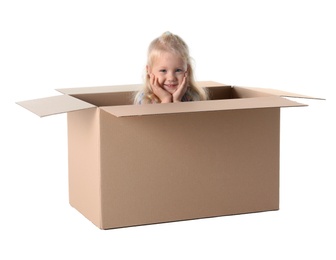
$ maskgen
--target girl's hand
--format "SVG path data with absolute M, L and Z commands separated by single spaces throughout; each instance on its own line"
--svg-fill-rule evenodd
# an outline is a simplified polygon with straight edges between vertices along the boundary
M 158 77 L 157 79 L 154 74 L 151 73 L 149 76 L 150 76 L 150 84 L 153 92 L 161 101 L 161 103 L 171 103 L 172 101 L 172 95 L 168 92 L 162 88 L 158 81 Z
M 185 72 L 185 75 L 180 85 L 180 87 L 179 85 L 177 89 L 173 94 L 173 102 L 181 102 L 182 98 L 186 92 L 188 87 L 187 80 L 187 72 Z

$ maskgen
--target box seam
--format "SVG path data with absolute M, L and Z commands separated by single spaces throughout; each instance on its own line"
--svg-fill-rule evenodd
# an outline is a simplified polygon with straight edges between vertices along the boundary
M 100 214 L 99 218 L 100 223 L 99 224 L 100 229 L 103 229 L 103 208 L 102 203 L 103 205 L 102 198 L 102 170 L 101 172 L 102 167 L 101 164 L 102 166 L 101 153 L 102 155 L 101 148 L 102 150 L 101 141 L 101 110 L 98 106 L 97 109 L 98 117 L 97 115 L 98 123 L 98 137 L 97 144 L 99 148 L 97 152 L 98 152 L 97 156 L 98 156 L 99 161 L 97 170 L 99 175 L 99 186 L 98 190 L 99 194 L 99 214 Z

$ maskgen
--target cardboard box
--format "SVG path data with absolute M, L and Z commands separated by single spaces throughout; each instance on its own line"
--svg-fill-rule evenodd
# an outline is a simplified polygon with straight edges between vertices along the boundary
M 306 96 L 270 89 L 236 87 L 213 82 L 198 82 L 208 89 L 212 100 L 206 101 L 160 104 L 132 105 L 132 95 L 140 85 L 63 89 L 58 90 L 64 95 L 17 103 L 40 116 L 44 116 L 68 112 L 69 196 L 70 204 L 101 229 L 105 229 L 210 217 L 245 213 L 275 210 L 279 210 L 279 173 L 280 107 L 306 106 L 283 97 L 292 97 L 311 98 Z

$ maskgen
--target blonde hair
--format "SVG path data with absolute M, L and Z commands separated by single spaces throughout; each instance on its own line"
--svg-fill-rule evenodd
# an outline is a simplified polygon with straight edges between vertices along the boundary
M 189 49 L 186 43 L 180 37 L 169 32 L 165 32 L 159 37 L 153 40 L 149 46 L 147 56 L 147 66 L 151 67 L 155 59 L 163 52 L 168 52 L 179 55 L 187 64 L 188 82 L 188 88 L 184 96 L 186 100 L 195 101 L 205 100 L 209 98 L 208 97 L 206 90 L 198 86 L 195 81 L 193 71 L 193 67 L 191 62 L 191 58 L 189 54 Z M 154 93 L 152 93 L 150 85 L 149 75 L 146 72 L 145 78 L 145 82 L 143 88 L 135 95 L 134 102 L 135 104 L 144 103 L 159 103 L 161 102 L 158 97 L 156 97 Z

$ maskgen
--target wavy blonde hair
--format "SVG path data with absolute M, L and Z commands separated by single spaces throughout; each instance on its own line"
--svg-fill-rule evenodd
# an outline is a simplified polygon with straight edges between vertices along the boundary
M 150 44 L 148 49 L 147 58 L 147 66 L 150 67 L 152 66 L 154 61 L 160 54 L 164 52 L 168 52 L 179 55 L 187 64 L 188 76 L 188 88 L 184 96 L 185 100 L 193 101 L 208 100 L 208 95 L 206 90 L 198 86 L 195 81 L 193 71 L 192 60 L 189 54 L 189 49 L 186 43 L 182 39 L 182 38 L 169 32 L 165 32 L 159 37 L 153 40 Z M 134 100 L 134 104 L 147 103 L 160 103 L 161 101 L 155 95 L 151 90 L 149 76 L 146 72 L 145 76 L 144 85 L 141 90 L 136 93 Z

